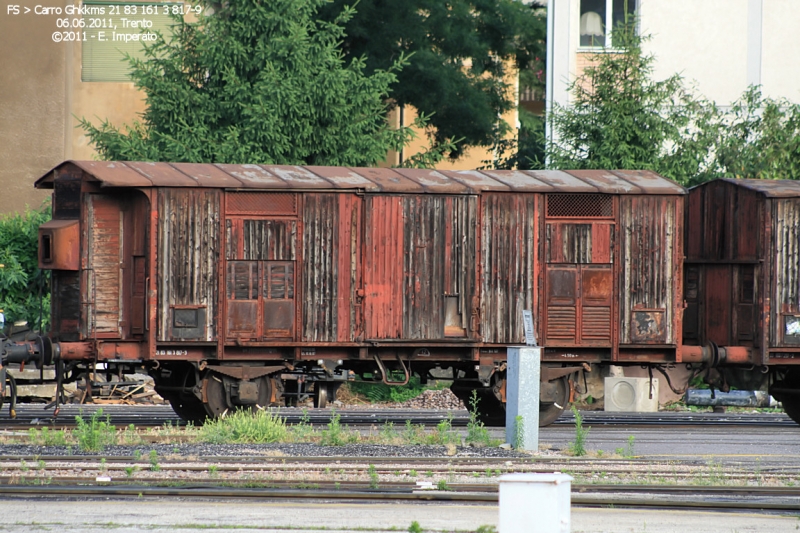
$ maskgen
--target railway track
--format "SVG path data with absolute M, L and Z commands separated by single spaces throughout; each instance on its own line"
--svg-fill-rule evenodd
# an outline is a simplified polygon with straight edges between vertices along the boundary
M 74 485 L 0 485 L 0 497 L 56 497 L 106 499 L 114 497 L 133 498 L 185 499 L 189 498 L 221 500 L 225 499 L 296 500 L 441 501 L 460 502 L 497 502 L 499 498 L 497 488 L 482 486 L 467 487 L 465 491 L 458 487 L 450 487 L 446 490 L 429 490 L 416 487 L 393 487 L 369 489 L 355 487 L 323 488 L 259 488 L 202 486 L 180 487 L 162 487 L 145 485 L 105 486 Z M 800 489 L 790 488 L 725 487 L 724 492 L 705 488 L 700 493 L 696 487 L 572 485 L 572 506 L 725 510 L 732 511 L 773 511 L 800 515 Z
M 100 409 L 110 417 L 111 423 L 118 426 L 157 427 L 165 425 L 186 425 L 169 406 L 80 405 L 70 404 L 62 406 L 58 416 L 54 418 L 52 409 L 47 410 L 40 404 L 18 405 L 16 419 L 11 419 L 6 408 L 0 412 L 0 428 L 19 428 L 24 429 L 47 426 L 59 428 L 74 427 L 76 416 L 88 416 Z M 784 413 L 716 413 L 670 412 L 648 413 L 610 413 L 599 411 L 586 411 L 582 413 L 584 425 L 597 426 L 632 426 L 653 427 L 676 426 L 729 426 L 792 427 L 797 425 Z M 403 424 L 408 420 L 415 425 L 432 426 L 451 416 L 453 427 L 466 427 L 470 414 L 465 410 L 446 411 L 442 410 L 398 409 L 387 408 L 375 409 L 346 409 L 335 410 L 341 417 L 341 423 L 354 426 L 382 425 L 388 422 Z M 332 409 L 280 408 L 279 412 L 292 425 L 304 420 L 316 425 L 326 424 L 331 420 Z M 554 426 L 567 426 L 575 423 L 572 413 L 566 412 L 554 422 Z
M 680 485 L 693 485 L 695 492 L 703 487 L 719 485 L 724 488 L 765 490 L 797 485 L 800 480 L 800 464 L 786 464 L 779 461 L 719 464 L 700 461 L 657 461 L 618 459 L 589 459 L 554 457 L 371 457 L 241 456 L 229 457 L 192 455 L 185 457 L 177 453 L 161 456 L 155 450 L 125 457 L 100 455 L 89 456 L 29 455 L 5 456 L 0 459 L 0 484 L 95 484 L 100 482 L 118 484 L 145 483 L 156 484 L 218 484 L 268 487 L 365 488 L 377 485 L 406 489 L 419 485 L 455 487 L 459 490 L 484 490 L 486 485 L 496 488 L 499 475 L 511 473 L 550 473 L 557 471 L 571 474 L 576 481 L 594 486 L 605 484 L 618 487 L 625 483 L 656 484 L 671 490 Z

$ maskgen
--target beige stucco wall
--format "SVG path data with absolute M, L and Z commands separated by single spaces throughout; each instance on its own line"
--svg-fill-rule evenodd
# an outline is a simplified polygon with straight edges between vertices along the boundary
M 645 52 L 655 56 L 653 79 L 660 80 L 677 73 L 699 94 L 723 106 L 728 106 L 740 97 L 751 83 L 761 84 L 764 95 L 775 98 L 784 97 L 800 103 L 800 55 L 794 53 L 797 29 L 800 25 L 800 11 L 797 0 L 638 0 L 639 25 L 641 34 L 650 36 L 643 46 Z M 566 85 L 580 75 L 583 64 L 579 47 L 580 0 L 551 0 L 557 10 L 568 17 L 569 34 L 568 41 L 557 44 L 568 49 L 566 56 L 556 50 L 555 56 L 567 64 L 568 76 L 555 76 L 554 98 L 558 101 L 565 97 Z M 555 72 L 563 72 L 563 65 L 555 65 Z
M 3 69 L 0 78 L 0 214 L 24 210 L 26 206 L 37 207 L 50 195 L 46 192 L 35 191 L 32 186 L 34 180 L 63 159 L 64 147 L 65 73 L 66 54 L 65 45 L 54 43 L 51 38 L 55 23 L 47 17 L 30 14 L 10 15 L 6 10 L 5 3 L 0 14 L 0 47 Z M 66 5 L 63 1 L 52 5 Z
M 105 120 L 118 127 L 132 123 L 144 109 L 144 100 L 132 83 L 100 82 L 81 82 L 81 43 L 54 43 L 50 35 L 59 29 L 56 24 L 57 15 L 36 15 L 32 13 L 11 16 L 4 9 L 0 14 L 0 49 L 3 55 L 3 73 L 0 79 L 0 214 L 24 210 L 26 206 L 37 207 L 50 196 L 48 191 L 35 191 L 32 183 L 51 168 L 66 159 L 95 159 L 97 155 L 81 127 L 77 128 L 79 118 L 85 118 L 98 126 Z M 474 147 L 456 162 L 446 161 L 439 166 L 445 169 L 462 169 L 480 167 L 483 161 L 491 158 L 491 152 Z M 419 138 L 403 152 L 407 157 L 428 145 L 424 134 L 420 132 Z M 504 117 L 513 127 L 518 123 L 515 109 Z M 53 0 L 43 5 L 65 7 L 71 0 Z M 398 153 L 388 153 L 387 165 L 396 164 Z M 405 125 L 413 122 L 414 110 L 406 110 Z
M 75 44 L 71 58 L 71 80 L 68 86 L 71 112 L 67 118 L 69 125 L 66 159 L 96 159 L 97 155 L 83 129 L 77 126 L 79 118 L 85 118 L 98 127 L 106 120 L 118 128 L 133 122 L 145 108 L 142 94 L 137 90 L 132 82 L 81 82 L 81 50 L 80 43 Z
M 721 105 L 726 105 L 738 99 L 747 86 L 746 74 L 747 54 L 747 25 L 748 11 L 747 0 L 691 0 L 651 1 L 643 0 L 640 7 L 641 33 L 653 37 L 643 45 L 645 52 L 655 55 L 654 74 L 655 79 L 664 79 L 676 73 L 681 74 L 689 84 L 694 83 L 701 94 Z
M 37 207 L 50 196 L 48 191 L 35 191 L 33 182 L 51 168 L 66 159 L 94 159 L 96 155 L 82 129 L 78 128 L 78 117 L 85 117 L 98 125 L 107 118 L 112 124 L 119 125 L 131 122 L 143 108 L 142 98 L 131 83 L 81 82 L 81 43 L 54 43 L 51 36 L 56 29 L 56 15 L 36 15 L 32 13 L 11 15 L 4 11 L 0 15 L 0 48 L 3 52 L 3 74 L 0 78 L 0 196 L 0 214 L 24 210 L 26 206 Z M 62 7 L 68 4 L 65 0 L 45 4 Z
M 772 96 L 783 96 L 794 102 L 800 102 L 800 55 L 798 51 L 798 28 L 800 28 L 800 4 L 795 0 L 768 0 L 763 3 L 764 40 L 762 46 L 762 66 L 761 75 L 764 94 Z

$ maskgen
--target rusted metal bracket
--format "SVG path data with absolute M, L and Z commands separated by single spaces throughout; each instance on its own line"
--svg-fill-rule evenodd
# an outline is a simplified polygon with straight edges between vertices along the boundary
M 571 366 L 562 368 L 542 367 L 541 370 L 541 382 L 549 382 L 586 369 L 582 366 Z
M 285 365 L 278 366 L 208 366 L 209 371 L 227 376 L 240 380 L 253 380 L 278 371 L 285 370 Z
M 410 373 L 408 369 L 405 364 L 402 360 L 399 354 L 397 354 L 397 359 L 400 364 L 402 369 L 404 373 L 404 381 L 392 381 L 388 379 L 389 374 L 386 369 L 378 354 L 374 354 L 373 357 L 377 364 L 379 368 L 382 375 L 382 380 L 384 384 L 389 385 L 396 385 L 400 386 L 405 385 L 409 382 L 410 378 Z

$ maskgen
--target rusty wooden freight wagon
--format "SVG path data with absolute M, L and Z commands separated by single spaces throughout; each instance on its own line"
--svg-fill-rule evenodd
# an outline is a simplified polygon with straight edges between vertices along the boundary
M 54 188 L 53 220 L 40 229 L 40 266 L 52 270 L 52 356 L 67 364 L 67 379 L 77 379 L 97 362 L 122 373 L 143 365 L 155 378 L 159 392 L 186 418 L 196 420 L 239 406 L 295 401 L 310 391 L 322 406 L 341 382 L 355 377 L 403 383 L 414 372 L 424 378 L 450 376 L 459 395 L 476 388 L 488 399 L 483 408 L 499 411 L 504 395 L 506 346 L 523 342 L 522 309 L 532 309 L 537 339 L 546 347 L 542 389 L 543 421 L 553 420 L 568 402 L 569 378 L 585 363 L 669 363 L 681 361 L 683 188 L 652 173 L 628 171 L 467 171 L 74 161 L 61 164 L 36 182 L 38 188 Z
M 786 412 L 800 422 L 800 280 L 800 182 L 789 180 L 720 179 L 694 187 L 688 197 L 686 229 L 685 294 L 687 305 L 684 321 L 684 342 L 705 349 L 705 362 L 711 364 L 738 363 L 755 365 L 771 375 L 770 393 L 783 402 Z

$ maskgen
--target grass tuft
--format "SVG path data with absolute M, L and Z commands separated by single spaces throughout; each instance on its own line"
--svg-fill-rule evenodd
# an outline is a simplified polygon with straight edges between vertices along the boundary
M 273 443 L 286 441 L 289 434 L 284 418 L 265 410 L 259 410 L 254 412 L 240 410 L 229 414 L 225 417 L 209 420 L 199 430 L 199 441 L 212 444 L 241 443 Z

